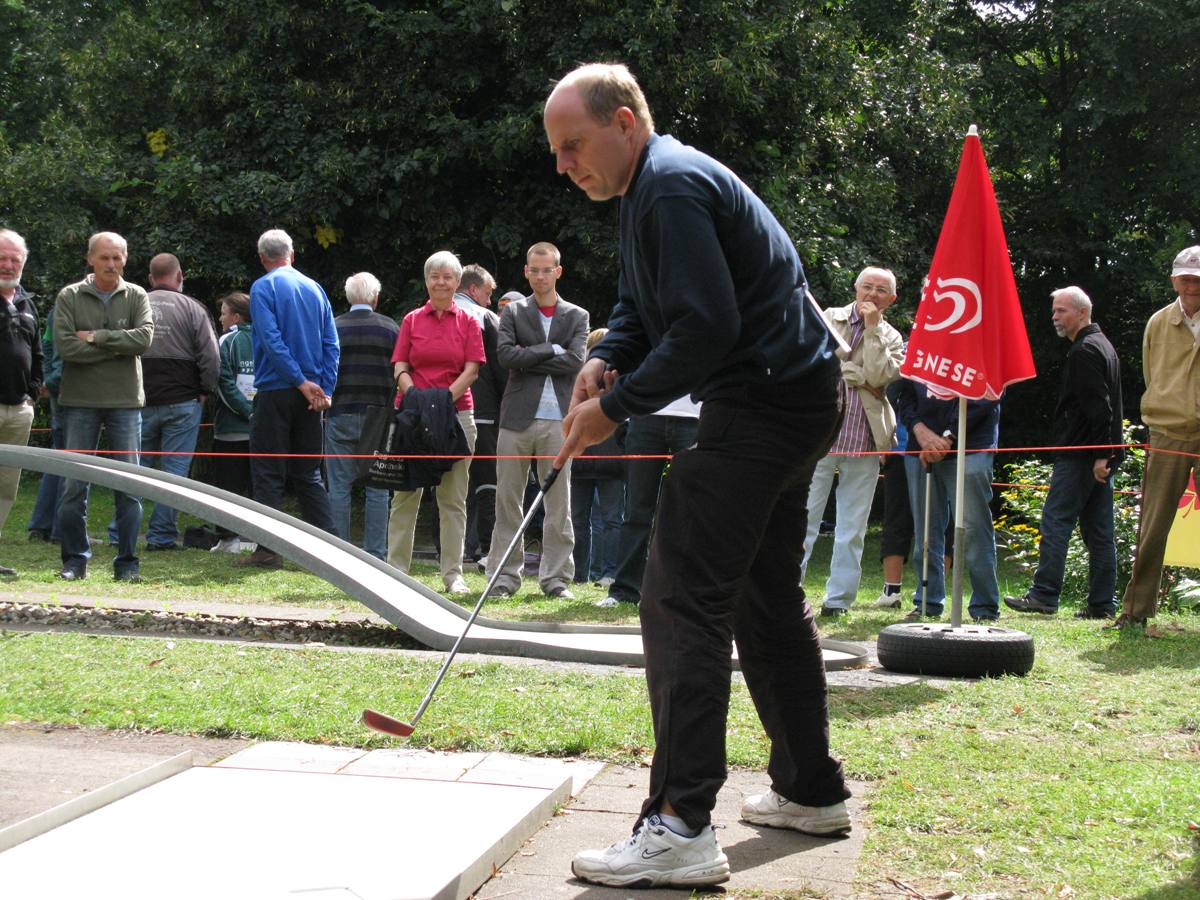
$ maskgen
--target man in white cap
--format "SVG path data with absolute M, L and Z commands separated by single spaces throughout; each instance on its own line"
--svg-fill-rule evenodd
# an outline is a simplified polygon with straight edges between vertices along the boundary
M 1143 337 L 1143 369 L 1145 389 L 1141 402 L 1142 419 L 1150 431 L 1149 450 L 1144 477 L 1136 555 L 1132 575 L 1124 593 L 1122 613 L 1111 627 L 1120 628 L 1144 625 L 1154 614 L 1160 587 L 1166 542 L 1180 499 L 1193 473 L 1200 482 L 1200 295 L 1200 245 L 1186 248 L 1175 257 L 1170 280 L 1178 298 L 1149 318 Z

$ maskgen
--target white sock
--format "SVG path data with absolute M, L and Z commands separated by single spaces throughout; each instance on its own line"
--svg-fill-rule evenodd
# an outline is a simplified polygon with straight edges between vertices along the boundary
M 665 814 L 660 812 L 658 814 L 660 819 L 672 832 L 685 837 L 695 837 L 700 833 L 700 829 L 690 829 L 684 821 L 679 817 Z

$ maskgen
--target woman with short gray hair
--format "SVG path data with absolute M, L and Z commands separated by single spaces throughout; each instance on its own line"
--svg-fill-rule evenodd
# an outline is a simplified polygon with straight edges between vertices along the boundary
M 477 432 L 473 415 L 473 402 L 470 389 L 485 358 L 480 324 L 474 317 L 457 306 L 453 299 L 460 282 L 463 268 L 458 258 L 447 250 L 432 254 L 423 266 L 428 297 L 424 305 L 404 316 L 392 358 L 400 397 L 413 388 L 423 389 L 438 388 L 447 390 L 454 403 L 469 448 L 473 451 Z M 466 502 L 470 456 L 457 460 L 435 489 L 440 521 L 440 565 L 444 586 L 449 594 L 470 593 L 463 577 L 462 560 L 466 527 Z M 416 522 L 423 490 L 398 491 L 393 494 L 389 519 L 387 562 L 407 573 L 410 569 Z

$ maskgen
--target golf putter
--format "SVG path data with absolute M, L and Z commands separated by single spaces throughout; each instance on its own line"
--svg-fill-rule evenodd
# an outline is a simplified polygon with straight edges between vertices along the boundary
M 409 723 L 370 709 L 363 710 L 361 722 L 373 730 L 396 736 L 405 737 L 411 735 L 444 678 L 462 643 L 510 557 L 521 542 L 526 530 L 542 504 L 547 493 L 557 478 L 561 470 L 556 468 L 551 470 L 525 515 L 505 552 L 495 566 L 493 573 L 467 621 L 463 630 L 449 652 L 442 666 Z

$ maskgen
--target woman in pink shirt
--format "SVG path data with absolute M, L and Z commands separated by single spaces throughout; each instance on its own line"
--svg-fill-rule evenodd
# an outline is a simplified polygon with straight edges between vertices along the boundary
M 404 316 L 392 357 L 400 397 L 410 389 L 442 388 L 450 391 L 469 447 L 473 450 L 476 438 L 471 387 L 485 358 L 480 322 L 455 304 L 454 297 L 464 269 L 456 256 L 448 251 L 438 251 L 425 262 L 424 274 L 428 297 L 426 304 Z M 470 456 L 457 461 L 435 489 L 440 521 L 440 565 L 444 584 L 449 594 L 470 593 L 463 577 L 462 561 L 466 523 L 466 501 Z M 407 492 L 394 492 L 390 507 L 387 562 L 407 573 L 410 568 L 416 522 L 423 489 Z

